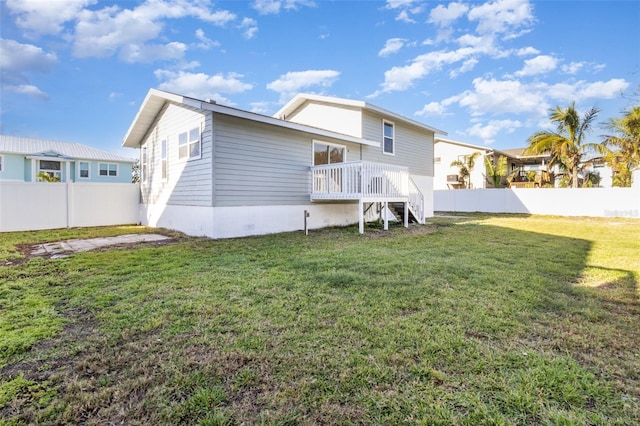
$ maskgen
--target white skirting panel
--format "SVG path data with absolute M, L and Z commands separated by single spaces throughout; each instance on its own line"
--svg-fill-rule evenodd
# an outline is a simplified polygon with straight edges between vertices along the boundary
M 423 193 L 424 199 L 424 207 L 425 217 L 434 217 L 434 209 L 433 186 L 434 180 L 433 176 L 411 175 L 411 177 L 420 191 Z
M 309 212 L 308 225 L 309 229 L 316 229 L 331 226 L 340 226 L 353 224 L 358 222 L 358 203 L 347 204 L 323 204 L 301 205 L 265 206 L 220 207 L 181 206 L 153 204 L 141 205 L 141 224 L 149 226 L 177 230 L 191 236 L 206 236 L 212 238 L 230 238 L 293 231 L 304 229 L 305 210 Z

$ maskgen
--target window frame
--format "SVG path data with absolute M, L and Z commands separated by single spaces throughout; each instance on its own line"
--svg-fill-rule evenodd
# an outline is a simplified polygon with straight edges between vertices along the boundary
M 178 133 L 177 137 L 178 147 L 178 159 L 181 161 L 188 161 L 200 159 L 202 158 L 202 126 L 198 125 L 193 127 L 186 131 Z M 191 139 L 193 131 L 198 131 L 198 136 L 197 141 Z M 196 155 L 193 155 L 193 146 L 197 146 L 198 147 Z M 186 142 L 182 143 L 181 142 L 182 135 L 186 135 Z M 181 148 L 186 148 L 186 154 L 183 155 L 181 152 Z
M 168 147 L 167 138 L 163 138 L 161 141 L 161 176 L 163 181 L 167 181 L 168 179 L 168 163 L 167 159 L 168 155 Z
M 63 162 L 58 160 L 38 160 L 37 174 L 44 173 L 45 173 L 53 177 L 57 177 L 61 183 L 62 181 L 62 168 Z M 59 169 L 48 169 L 42 168 L 42 162 L 54 163 L 58 163 L 59 165 Z
M 147 182 L 148 178 L 148 148 L 146 144 L 141 147 L 140 160 L 140 182 L 145 183 Z
M 321 140 L 313 140 L 312 147 L 312 166 L 318 166 L 335 164 L 346 163 L 347 161 L 347 149 L 346 145 L 337 144 L 323 141 Z M 315 164 L 315 154 L 316 150 L 315 149 L 316 145 L 325 145 L 328 147 L 335 147 L 343 149 L 343 161 L 338 163 L 330 163 L 330 154 L 328 157 L 328 163 L 324 164 Z
M 78 161 L 77 172 L 77 178 L 80 179 L 90 179 L 90 162 L 88 161 Z M 83 172 L 82 164 L 86 164 L 87 165 L 86 170 L 87 172 L 87 176 L 82 176 L 82 170 Z
M 395 133 L 395 123 L 389 120 L 383 119 L 382 122 L 382 154 L 387 155 L 395 156 L 395 138 L 396 140 Z M 385 130 L 387 125 L 391 126 L 392 131 L 392 135 L 390 137 L 386 136 Z M 390 138 L 391 144 L 391 152 L 387 152 L 386 147 L 386 140 Z
M 98 165 L 98 176 L 102 178 L 102 177 L 109 178 L 117 178 L 119 175 L 119 164 L 117 163 L 103 162 L 99 162 Z M 102 173 L 102 166 L 106 164 L 106 173 L 104 176 Z M 109 166 L 115 166 L 115 174 L 111 175 L 111 167 Z
M 4 156 L 0 155 L 0 172 L 4 171 L 3 170 L 3 157 Z

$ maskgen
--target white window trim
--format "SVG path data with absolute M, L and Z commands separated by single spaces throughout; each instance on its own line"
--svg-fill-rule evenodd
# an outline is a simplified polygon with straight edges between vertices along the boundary
M 101 178 L 117 178 L 119 175 L 119 165 L 118 163 L 100 162 L 98 164 L 98 176 Z M 109 173 L 110 167 L 108 166 L 115 165 L 116 167 L 116 174 L 112 177 Z M 103 175 L 99 172 L 101 172 L 101 166 L 106 164 L 107 168 L 107 175 Z
M 391 121 L 384 119 L 383 118 L 382 135 L 382 151 L 383 155 L 386 155 L 395 156 L 396 139 L 395 132 L 395 123 Z M 386 152 L 385 149 L 385 124 L 388 124 L 392 126 L 393 133 L 392 138 L 392 152 Z
M 311 161 L 311 165 L 315 166 L 315 145 L 317 144 L 321 144 L 336 147 L 345 149 L 344 150 L 344 159 L 343 163 L 347 163 L 347 151 L 348 153 L 347 146 L 315 139 L 312 142 Z M 337 163 L 328 163 L 331 164 L 339 164 Z
M 197 160 L 202 158 L 202 139 L 203 129 L 202 122 L 196 126 L 194 126 L 183 132 L 179 132 L 177 135 L 178 159 L 180 161 L 188 161 Z M 198 134 L 199 154 L 196 156 L 191 156 L 191 147 L 194 143 L 189 140 L 189 136 L 192 130 L 198 129 Z M 187 150 L 187 155 L 183 157 L 180 157 L 180 147 L 183 145 L 180 145 L 180 135 L 185 133 L 187 134 L 187 144 L 186 142 Z
M 140 155 L 140 165 L 139 169 L 140 177 L 140 181 L 143 185 L 148 183 L 148 159 L 149 161 L 148 152 L 148 148 L 145 143 L 141 148 Z
M 169 145 L 168 142 L 168 138 L 164 137 L 161 141 L 160 147 L 161 153 L 161 171 L 162 181 L 164 182 L 168 181 L 168 149 Z M 164 145 L 164 156 L 162 150 Z
M 77 179 L 89 179 L 91 178 L 90 163 L 89 161 L 77 161 L 77 165 L 76 176 Z M 87 177 L 83 177 L 81 176 L 81 172 L 82 168 L 81 167 L 81 163 L 86 163 L 87 165 Z
M 36 180 L 38 174 L 43 173 L 51 174 L 55 177 L 58 177 L 60 182 L 62 182 L 63 161 L 56 159 L 49 160 L 39 159 L 37 162 L 37 167 Z M 47 169 L 43 169 L 41 163 L 42 161 L 55 162 L 61 163 L 60 164 L 60 168 L 59 170 Z

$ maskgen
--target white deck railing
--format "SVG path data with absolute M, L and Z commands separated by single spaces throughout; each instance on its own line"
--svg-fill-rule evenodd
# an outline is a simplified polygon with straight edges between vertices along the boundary
M 349 199 L 372 198 L 406 198 L 411 195 L 408 169 L 404 167 L 368 162 L 346 162 L 312 167 L 313 186 L 311 195 L 312 199 Z

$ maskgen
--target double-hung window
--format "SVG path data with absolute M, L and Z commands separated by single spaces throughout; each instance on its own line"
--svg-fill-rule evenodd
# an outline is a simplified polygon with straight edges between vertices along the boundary
M 179 159 L 189 159 L 200 158 L 201 148 L 200 128 L 196 127 L 186 132 L 178 134 L 178 155 Z
M 79 168 L 78 172 L 80 178 L 88 178 L 90 177 L 89 172 L 89 162 L 79 162 Z
M 383 121 L 383 154 L 394 155 L 395 153 L 395 134 L 394 123 L 386 121 Z
M 99 163 L 99 174 L 100 176 L 111 177 L 117 177 L 117 171 L 118 169 L 117 164 L 111 163 Z

